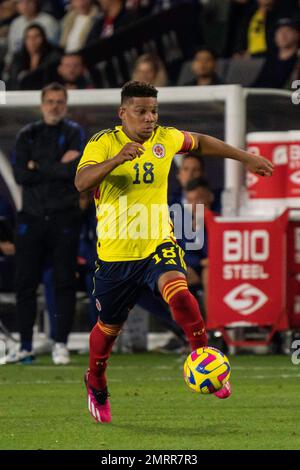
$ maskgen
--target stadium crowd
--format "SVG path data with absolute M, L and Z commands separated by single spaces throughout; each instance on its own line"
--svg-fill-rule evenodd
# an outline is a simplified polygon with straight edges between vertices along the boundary
M 134 30 L 138 23 L 184 5 L 192 7 L 191 16 L 196 12 L 197 22 L 191 24 L 195 34 L 196 41 L 183 58 L 180 69 L 170 74 L 170 64 L 165 57 L 159 57 L 159 51 L 150 51 L 150 56 L 136 57 L 135 63 L 130 64 L 131 74 L 139 73 L 146 77 L 156 75 L 155 83 L 159 86 L 174 85 L 204 85 L 226 83 L 238 83 L 249 86 L 282 88 L 289 87 L 292 80 L 299 78 L 299 0 L 293 0 L 90 0 L 50 1 L 28 0 L 0 0 L 0 73 L 8 89 L 40 89 L 55 79 L 69 88 L 78 89 L 110 87 L 110 83 L 103 79 L 96 64 L 87 59 L 86 51 L 96 43 L 98 49 L 118 32 Z M 119 40 L 121 45 L 122 35 Z

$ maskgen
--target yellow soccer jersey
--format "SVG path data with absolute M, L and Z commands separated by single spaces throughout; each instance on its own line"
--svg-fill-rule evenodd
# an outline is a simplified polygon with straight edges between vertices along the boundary
M 142 143 L 146 150 L 141 157 L 120 165 L 107 175 L 94 194 L 97 219 L 97 235 L 98 239 L 97 248 L 99 259 L 106 261 L 126 261 L 144 259 L 156 250 L 157 246 L 166 241 L 174 239 L 167 203 L 168 176 L 173 156 L 178 153 L 192 150 L 194 143 L 192 136 L 187 132 L 180 131 L 174 128 L 157 126 L 148 140 Z M 87 166 L 103 162 L 117 155 L 127 142 L 131 142 L 130 138 L 124 133 L 121 126 L 116 126 L 114 130 L 106 130 L 94 135 L 87 144 L 78 166 L 77 171 Z
M 253 16 L 250 22 L 248 30 L 248 52 L 253 55 L 266 52 L 267 48 L 266 31 L 266 26 L 265 22 L 266 22 L 265 14 L 261 10 L 257 10 L 257 11 Z

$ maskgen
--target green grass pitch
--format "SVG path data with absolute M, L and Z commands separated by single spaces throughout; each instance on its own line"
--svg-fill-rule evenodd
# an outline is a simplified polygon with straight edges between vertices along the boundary
M 90 417 L 86 405 L 86 395 L 82 379 L 87 362 L 87 356 L 72 356 L 72 365 L 65 367 L 53 366 L 49 358 L 39 358 L 33 366 L 18 365 L 0 366 L 0 449 L 39 449 L 156 450 L 247 449 L 300 449 L 300 366 L 292 365 L 290 358 L 282 356 L 245 356 L 231 357 L 233 396 L 227 400 L 220 400 L 213 396 L 202 396 L 188 391 L 182 377 L 182 360 L 177 356 L 148 353 L 136 355 L 115 355 L 111 357 L 108 375 L 113 419 L 112 424 L 99 425 Z

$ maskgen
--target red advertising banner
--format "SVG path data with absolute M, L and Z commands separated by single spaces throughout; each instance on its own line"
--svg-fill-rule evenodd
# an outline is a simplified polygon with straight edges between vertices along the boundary
M 269 159 L 276 166 L 272 178 L 264 178 L 249 172 L 247 174 L 247 187 L 250 199 L 255 200 L 259 199 L 271 201 L 274 200 L 285 200 L 285 207 L 296 208 L 300 208 L 300 131 L 288 131 L 286 132 L 265 132 L 249 133 L 247 136 L 247 147 L 250 152 L 257 155 L 262 155 Z
M 290 141 L 289 144 L 289 156 L 287 172 L 286 195 L 287 198 L 300 198 L 300 131 L 290 131 L 288 133 Z
M 261 199 L 281 199 L 286 198 L 286 187 L 289 147 L 289 137 L 288 132 L 263 132 L 261 133 L 250 133 L 247 137 L 247 145 L 248 151 L 254 154 L 263 156 L 270 160 L 275 165 L 275 169 L 272 178 L 267 178 L 261 177 L 252 173 L 248 172 L 247 177 L 247 186 L 250 198 Z
M 220 218 L 209 217 L 207 222 L 209 263 L 207 329 L 216 329 L 228 326 L 274 326 L 278 330 L 287 328 L 288 324 L 286 312 L 286 234 L 288 217 L 286 212 L 273 221 L 232 221 Z
M 287 238 L 287 248 L 288 246 L 287 255 L 287 309 L 290 328 L 300 328 L 300 220 L 298 221 L 290 221 L 288 225 Z

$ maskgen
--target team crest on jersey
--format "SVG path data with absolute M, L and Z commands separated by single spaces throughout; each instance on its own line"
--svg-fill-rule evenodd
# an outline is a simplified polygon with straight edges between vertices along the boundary
M 97 299 L 96 300 L 96 307 L 98 311 L 102 311 L 100 310 L 102 309 L 100 301 Z
M 165 155 L 165 147 L 161 144 L 155 144 L 152 149 L 154 155 L 158 158 L 163 158 Z

